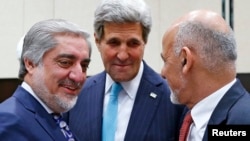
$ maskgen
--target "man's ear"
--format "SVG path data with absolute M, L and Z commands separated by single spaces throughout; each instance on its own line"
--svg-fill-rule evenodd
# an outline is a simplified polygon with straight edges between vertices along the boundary
M 24 58 L 24 63 L 26 70 L 30 73 L 32 73 L 35 67 L 35 64 L 27 58 Z
M 181 64 L 183 68 L 182 67 L 183 73 L 188 73 L 186 72 L 190 71 L 191 68 L 193 64 L 193 59 L 191 50 L 187 47 L 186 46 L 182 48 L 181 55 L 182 59 Z
M 182 66 L 186 65 L 187 61 L 187 59 L 185 57 L 182 62 Z

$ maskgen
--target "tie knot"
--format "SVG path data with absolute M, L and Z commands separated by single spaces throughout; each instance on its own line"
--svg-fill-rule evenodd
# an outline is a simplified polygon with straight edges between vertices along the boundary
M 52 115 L 54 119 L 59 120 L 60 119 L 61 120 L 62 119 L 62 115 L 57 113 L 53 113 L 50 115 Z
M 56 122 L 59 126 L 61 128 L 65 128 L 67 125 L 67 123 L 63 120 L 61 115 L 55 114 L 53 114 L 53 116 Z
M 111 90 L 111 95 L 113 96 L 117 96 L 120 91 L 122 88 L 121 84 L 117 82 L 113 83 Z
M 192 118 L 190 110 L 185 116 L 184 121 L 185 122 L 190 125 L 193 121 Z

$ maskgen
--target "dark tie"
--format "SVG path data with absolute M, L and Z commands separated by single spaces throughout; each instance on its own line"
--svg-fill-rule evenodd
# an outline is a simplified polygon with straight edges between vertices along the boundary
M 103 118 L 102 141 L 114 141 L 115 134 L 117 121 L 118 102 L 118 95 L 122 87 L 120 83 L 114 83 L 112 86 L 109 100 L 106 111 L 104 114 Z
M 191 112 L 189 111 L 185 116 L 185 118 L 184 119 L 180 130 L 179 141 L 186 141 L 187 136 L 189 132 L 190 126 L 193 121 L 191 116 Z
M 67 124 L 62 118 L 63 117 L 59 114 L 52 114 L 54 119 L 55 120 L 57 124 L 60 128 L 63 134 L 67 140 L 68 141 L 75 141 L 74 137 Z

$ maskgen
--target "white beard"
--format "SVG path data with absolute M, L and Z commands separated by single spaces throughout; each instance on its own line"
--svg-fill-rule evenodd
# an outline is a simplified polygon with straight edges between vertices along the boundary
M 170 97 L 172 103 L 175 104 L 180 104 L 180 103 L 176 95 L 176 93 L 175 93 L 170 89 L 171 92 Z

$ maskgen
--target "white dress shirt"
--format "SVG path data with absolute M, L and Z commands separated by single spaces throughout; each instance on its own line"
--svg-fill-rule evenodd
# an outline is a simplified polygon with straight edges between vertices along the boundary
M 29 92 L 29 94 L 31 94 L 44 108 L 49 114 L 53 113 L 53 112 L 40 98 L 36 95 L 32 89 L 27 83 L 23 81 L 21 85 L 25 90 Z
M 124 139 L 127 128 L 132 110 L 137 92 L 142 75 L 144 66 L 143 67 L 143 62 L 141 62 L 140 68 L 138 73 L 135 78 L 130 81 L 125 82 L 121 82 L 121 84 L 123 88 L 120 92 L 118 98 L 118 106 L 117 125 L 117 129 L 115 135 L 115 141 L 124 141 Z M 111 87 L 114 82 L 108 74 L 106 76 L 105 90 L 104 107 L 103 105 L 104 109 L 103 111 L 105 112 L 108 103 Z
M 234 79 L 234 80 L 221 88 L 199 102 L 191 109 L 191 113 L 193 121 L 194 121 L 191 125 L 189 134 L 187 138 L 187 141 L 202 141 L 203 136 L 207 126 L 209 120 L 212 113 L 219 102 L 225 94 L 232 86 L 236 81 L 236 79 Z

